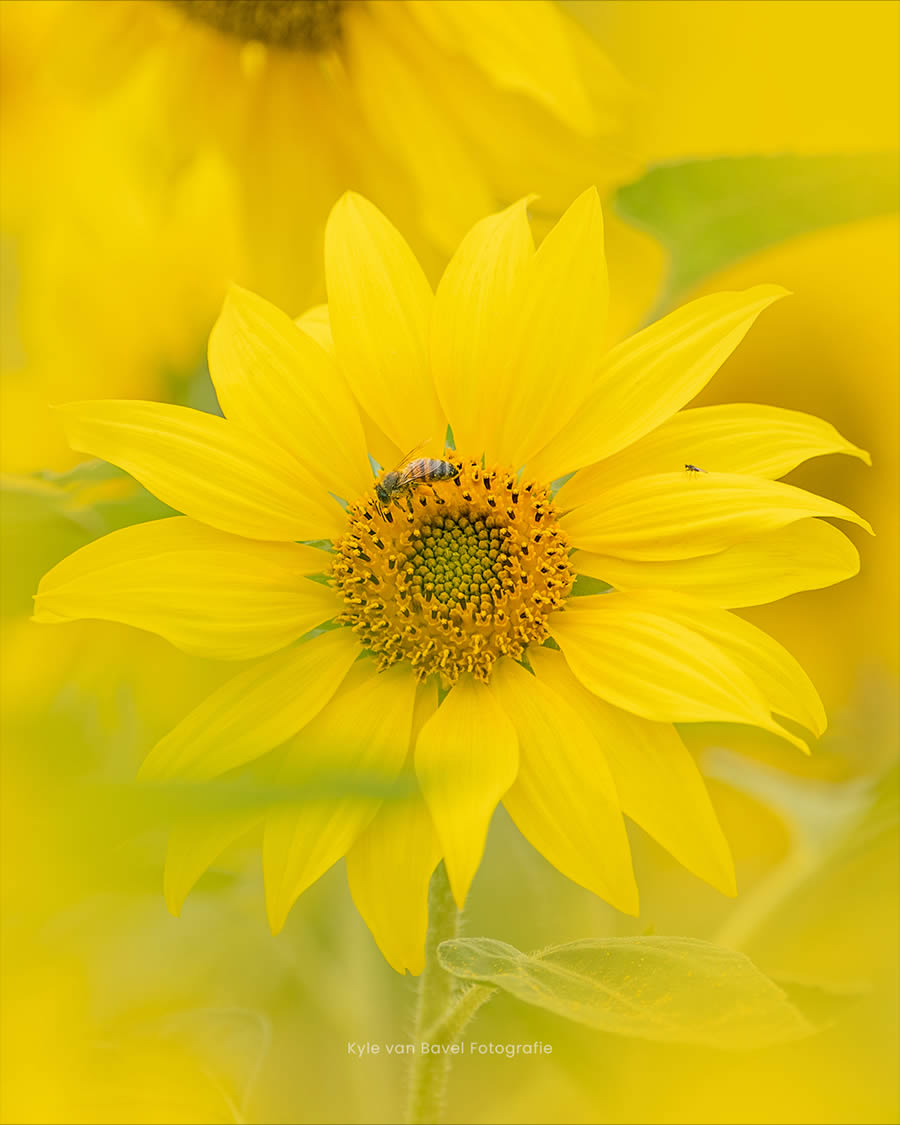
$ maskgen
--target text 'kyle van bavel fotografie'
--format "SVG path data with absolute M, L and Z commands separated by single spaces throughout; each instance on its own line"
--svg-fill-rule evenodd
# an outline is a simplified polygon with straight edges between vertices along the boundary
M 519 1056 L 550 1055 L 553 1050 L 552 1045 L 541 1041 L 526 1043 L 489 1043 L 472 1041 L 447 1044 L 423 1042 L 419 1044 L 413 1043 L 380 1043 L 347 1041 L 347 1054 L 359 1057 L 385 1054 L 390 1055 L 438 1054 L 459 1055 L 494 1055 L 512 1058 Z

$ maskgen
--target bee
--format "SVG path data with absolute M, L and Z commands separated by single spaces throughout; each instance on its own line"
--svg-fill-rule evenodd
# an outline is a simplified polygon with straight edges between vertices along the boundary
M 689 472 L 694 473 L 705 473 L 708 471 L 689 463 L 684 463 L 684 469 Z
M 420 458 L 412 459 L 412 455 L 426 443 L 423 442 L 405 455 L 394 470 L 385 474 L 375 485 L 375 491 L 379 513 L 386 522 L 394 522 L 390 507 L 405 498 L 409 512 L 413 515 L 412 496 L 413 491 L 418 485 L 453 479 L 459 475 L 459 469 L 446 460 L 429 458 Z

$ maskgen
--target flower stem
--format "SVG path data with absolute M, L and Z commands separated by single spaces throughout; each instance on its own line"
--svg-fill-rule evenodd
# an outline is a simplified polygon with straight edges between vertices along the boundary
M 454 900 L 443 861 L 435 869 L 429 888 L 428 919 L 425 967 L 419 981 L 415 1026 L 416 1040 L 443 1017 L 455 989 L 455 978 L 440 966 L 437 954 L 438 946 L 443 942 L 458 937 L 460 926 L 459 914 Z
M 434 1026 L 427 1037 L 429 1042 L 439 1044 L 453 1044 L 458 1042 L 465 1028 L 480 1008 L 497 990 L 490 986 L 473 984 L 457 993 L 457 998 L 440 1023 Z
M 451 1055 L 440 1051 L 433 1053 L 427 1047 L 453 1044 L 458 1039 L 467 1023 L 493 990 L 477 986 L 458 992 L 455 978 L 440 966 L 437 947 L 443 942 L 455 938 L 459 932 L 459 916 L 442 861 L 433 875 L 429 890 L 429 920 L 426 941 L 426 962 L 419 983 L 414 1035 L 414 1051 L 409 1079 L 407 1118 L 408 1125 L 433 1125 L 439 1120 L 448 1078 Z

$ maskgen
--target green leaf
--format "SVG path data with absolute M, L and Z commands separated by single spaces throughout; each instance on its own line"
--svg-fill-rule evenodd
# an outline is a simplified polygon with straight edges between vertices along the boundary
M 64 557 L 85 544 L 120 527 L 173 515 L 173 511 L 121 470 L 99 461 L 89 461 L 65 473 L 44 472 L 30 477 L 6 476 L 0 484 L 0 547 L 3 556 L 4 578 L 0 608 L 3 616 L 30 613 L 34 591 L 42 575 Z
M 3 617 L 31 612 L 31 598 L 40 576 L 61 558 L 84 544 L 92 536 L 83 524 L 60 508 L 58 496 L 48 487 L 36 482 L 5 479 L 0 496 L 0 525 L 4 579 L 0 591 L 0 607 Z
M 680 301 L 684 294 L 710 275 L 764 248 L 796 236 L 840 224 L 895 212 L 898 208 L 898 157 L 896 153 L 799 156 L 789 155 L 732 157 L 660 165 L 649 170 L 641 179 L 618 190 L 614 204 L 619 215 L 657 238 L 671 255 L 670 271 L 653 320 Z
M 63 473 L 42 472 L 36 475 L 37 481 L 46 483 L 59 490 L 61 508 L 73 518 L 78 519 L 93 534 L 106 534 L 121 527 L 178 514 L 173 509 L 158 499 L 124 471 L 103 461 L 89 460 Z
M 647 936 L 580 941 L 527 955 L 502 942 L 485 938 L 453 940 L 438 947 L 442 967 L 460 978 L 491 983 L 526 1002 L 603 1031 L 643 1039 L 735 1049 L 754 1048 L 797 1039 L 815 1030 L 779 987 L 741 953 L 692 938 Z
M 590 596 L 605 593 L 612 589 L 612 586 L 606 582 L 588 575 L 578 574 L 575 579 L 571 593 L 573 597 L 584 596 Z

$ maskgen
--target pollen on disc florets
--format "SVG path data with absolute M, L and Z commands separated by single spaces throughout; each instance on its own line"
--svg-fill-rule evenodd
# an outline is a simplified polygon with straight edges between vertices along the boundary
M 169 0 L 172 4 L 191 18 L 212 26 L 224 33 L 246 41 L 255 41 L 284 48 L 319 51 L 331 46 L 340 39 L 343 10 L 350 0 Z
M 494 663 L 502 655 L 520 657 L 529 643 L 540 643 L 549 636 L 545 618 L 560 606 L 572 588 L 574 573 L 568 559 L 568 545 L 545 487 L 519 480 L 511 473 L 481 467 L 476 461 L 449 458 L 460 472 L 454 479 L 418 486 L 411 495 L 413 511 L 410 515 L 404 501 L 392 508 L 393 522 L 386 522 L 379 513 L 373 492 L 348 509 L 348 531 L 337 543 L 331 579 L 343 596 L 345 608 L 338 620 L 354 629 L 364 646 L 378 657 L 380 671 L 401 660 L 409 660 L 421 680 L 436 673 L 447 686 L 454 684 L 463 670 L 483 681 L 489 680 Z

